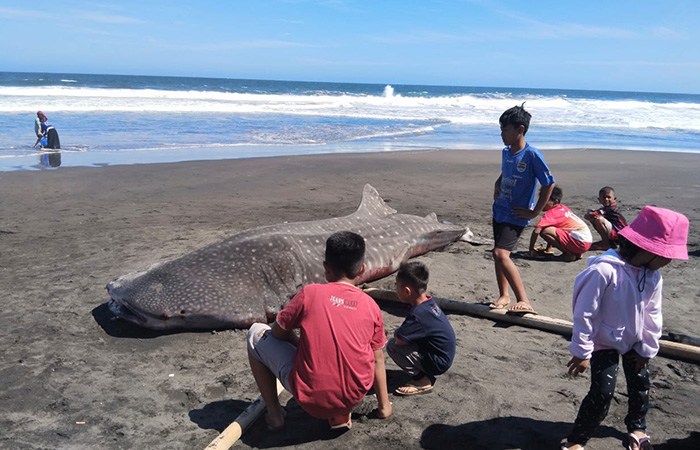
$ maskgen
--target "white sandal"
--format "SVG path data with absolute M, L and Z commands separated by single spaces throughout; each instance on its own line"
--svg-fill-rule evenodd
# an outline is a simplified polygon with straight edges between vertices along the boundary
M 633 450 L 632 444 L 636 444 L 638 450 L 653 450 L 653 446 L 651 445 L 651 441 L 649 436 L 647 435 L 643 437 L 639 437 L 633 433 L 628 433 L 629 443 L 626 449 Z

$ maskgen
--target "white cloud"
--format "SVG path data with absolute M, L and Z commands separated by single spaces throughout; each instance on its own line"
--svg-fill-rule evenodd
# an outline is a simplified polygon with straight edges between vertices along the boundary
M 589 66 L 599 66 L 603 67 L 607 66 L 618 67 L 655 67 L 678 68 L 678 69 L 687 68 L 694 69 L 692 68 L 700 69 L 700 62 L 696 61 L 657 61 L 635 60 L 601 60 L 597 61 L 587 60 L 575 60 L 573 61 L 567 61 L 567 64 L 571 64 Z
M 683 33 L 673 29 L 667 27 L 659 26 L 651 29 L 652 34 L 657 38 L 666 39 L 685 39 L 686 35 Z
M 187 52 L 221 52 L 242 49 L 268 49 L 291 48 L 318 48 L 322 46 L 291 41 L 275 40 L 257 40 L 204 43 L 183 44 L 159 41 L 154 39 L 150 41 L 156 46 L 166 49 Z
M 48 13 L 43 11 L 6 8 L 0 8 L 0 18 L 15 19 L 49 19 L 53 22 L 57 21 L 67 23 L 75 20 L 82 21 L 86 21 L 90 23 L 117 24 L 140 24 L 145 23 L 143 20 L 126 16 L 87 11 L 77 11 L 62 14 L 55 12 Z
M 78 18 L 94 22 L 110 24 L 141 24 L 145 23 L 143 20 L 126 16 L 119 15 L 107 14 L 96 12 L 81 12 L 76 15 Z
M 26 10 L 10 8 L 0 8 L 0 18 L 16 19 L 17 18 L 44 19 L 49 18 L 49 14 L 42 11 L 32 10 Z
M 489 40 L 493 40 L 493 34 L 479 31 L 472 31 L 462 34 L 447 33 L 427 31 L 418 31 L 411 33 L 392 33 L 381 35 L 370 36 L 368 39 L 372 42 L 389 45 L 407 45 L 427 43 L 470 42 L 477 42 Z

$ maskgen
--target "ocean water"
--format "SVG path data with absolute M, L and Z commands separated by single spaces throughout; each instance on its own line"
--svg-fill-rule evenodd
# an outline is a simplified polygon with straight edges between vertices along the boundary
M 700 95 L 626 92 L 480 87 L 331 83 L 197 78 L 0 72 L 0 171 L 47 169 L 72 166 L 90 166 L 327 153 L 397 151 L 421 149 L 502 149 L 498 119 L 503 110 L 523 102 L 533 116 L 527 140 L 544 150 L 595 148 L 700 153 Z M 56 153 L 43 152 L 31 146 L 36 140 L 33 129 L 35 112 L 42 109 L 59 133 L 63 149 Z

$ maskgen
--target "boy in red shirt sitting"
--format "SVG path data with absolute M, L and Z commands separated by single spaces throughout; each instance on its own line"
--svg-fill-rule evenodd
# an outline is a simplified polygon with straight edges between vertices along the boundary
M 331 428 L 349 429 L 351 425 L 351 414 L 353 407 L 360 403 L 373 385 L 378 401 L 377 417 L 384 418 L 391 416 L 392 408 L 388 396 L 383 348 L 386 342 L 381 311 L 371 298 L 355 286 L 355 282 L 365 269 L 364 259 L 365 243 L 363 237 L 348 231 L 331 234 L 326 243 L 324 267 L 327 284 L 313 284 L 305 286 L 279 313 L 272 327 L 265 324 L 254 324 L 248 331 L 248 353 L 252 372 L 268 409 L 266 419 L 269 430 L 279 430 L 284 426 L 285 414 L 277 395 L 275 377 L 291 393 L 301 407 L 312 416 L 328 420 Z M 299 337 L 294 333 L 295 328 L 300 330 Z
M 536 255 L 535 244 L 540 235 L 547 243 L 547 250 L 553 246 L 563 253 L 556 259 L 567 262 L 574 261 L 580 259 L 582 254 L 589 250 L 592 242 L 592 235 L 586 223 L 572 212 L 569 208 L 560 203 L 563 196 L 561 188 L 555 186 L 543 210 L 545 212 L 533 231 L 530 239 L 529 256 L 535 259 Z

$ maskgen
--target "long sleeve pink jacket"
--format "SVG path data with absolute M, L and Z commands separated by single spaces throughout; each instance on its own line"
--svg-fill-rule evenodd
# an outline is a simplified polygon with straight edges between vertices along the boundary
M 622 355 L 633 349 L 640 355 L 647 358 L 652 358 L 658 353 L 662 327 L 662 286 L 663 282 L 660 272 L 630 265 L 620 258 L 615 250 L 610 250 L 601 255 L 589 258 L 587 268 L 576 277 L 573 295 L 573 318 L 574 324 L 570 352 L 575 356 L 582 359 L 589 359 L 594 350 L 615 349 Z M 641 293 L 638 286 L 642 287 Z

